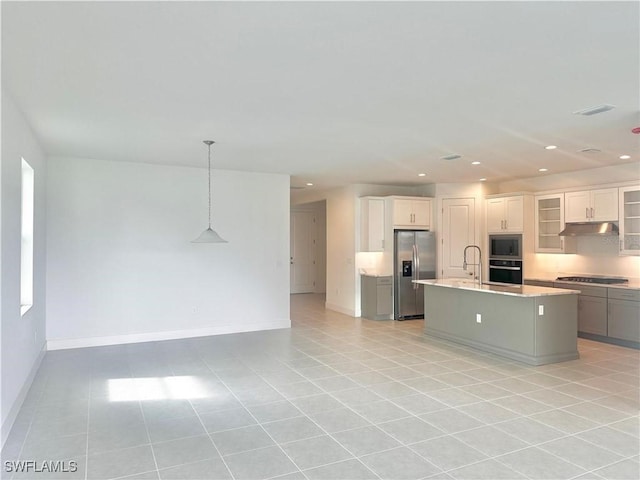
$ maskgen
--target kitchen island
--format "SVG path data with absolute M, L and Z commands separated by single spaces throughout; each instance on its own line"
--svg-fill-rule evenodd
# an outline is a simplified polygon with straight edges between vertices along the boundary
M 580 291 L 524 285 L 480 285 L 473 281 L 450 279 L 420 280 L 416 282 L 424 285 L 425 307 L 424 331 L 427 335 L 452 341 L 532 365 L 540 365 L 570 360 L 579 358 L 577 347 L 577 296 Z

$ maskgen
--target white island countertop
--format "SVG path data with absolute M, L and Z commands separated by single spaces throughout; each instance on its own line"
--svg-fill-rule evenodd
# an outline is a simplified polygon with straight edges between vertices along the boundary
M 418 280 L 413 283 L 450 288 L 505 295 L 524 297 L 533 297 L 576 294 L 580 294 L 580 290 L 574 290 L 558 288 L 554 288 L 526 285 L 512 285 L 480 284 L 476 281 L 451 278 L 449 279 Z

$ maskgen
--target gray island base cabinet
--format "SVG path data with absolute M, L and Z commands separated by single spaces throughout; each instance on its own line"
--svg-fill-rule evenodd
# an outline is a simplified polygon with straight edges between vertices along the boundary
M 541 365 L 571 360 L 579 358 L 577 347 L 577 291 L 530 286 L 501 286 L 485 285 L 481 287 L 476 284 L 446 280 L 426 281 L 419 281 L 425 285 L 425 315 L 424 328 L 425 334 L 470 346 L 480 350 L 496 354 L 532 365 Z

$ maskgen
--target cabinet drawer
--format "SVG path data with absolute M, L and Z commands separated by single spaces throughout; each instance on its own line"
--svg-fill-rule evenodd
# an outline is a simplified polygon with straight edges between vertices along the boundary
M 640 302 L 640 290 L 629 290 L 617 288 L 608 288 L 608 298 L 612 299 L 629 300 L 633 301 Z
M 607 298 L 607 288 L 605 287 L 586 286 L 578 283 L 572 283 L 554 282 L 554 287 L 558 288 L 562 288 L 575 290 L 579 290 L 581 293 L 581 295 L 596 297 Z
M 376 282 L 376 283 L 378 286 L 385 285 L 391 285 L 392 283 L 392 277 L 390 276 L 387 276 L 383 277 L 377 277 Z

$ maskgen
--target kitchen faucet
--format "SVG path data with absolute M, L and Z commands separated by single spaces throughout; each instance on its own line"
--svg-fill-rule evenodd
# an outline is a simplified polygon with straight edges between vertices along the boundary
M 480 247 L 476 245 L 468 245 L 464 248 L 463 257 L 463 268 L 466 272 L 468 265 L 477 266 L 478 268 L 478 279 L 481 286 L 482 284 L 482 255 Z M 470 248 L 474 248 L 478 250 L 478 264 L 468 264 L 467 259 L 467 250 Z

